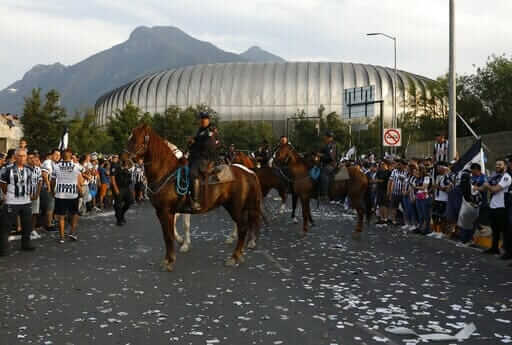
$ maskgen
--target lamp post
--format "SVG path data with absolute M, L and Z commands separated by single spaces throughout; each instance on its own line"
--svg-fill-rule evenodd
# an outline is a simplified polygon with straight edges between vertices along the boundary
M 383 36 L 394 41 L 394 61 L 393 94 L 393 105 L 392 126 L 393 128 L 397 127 L 397 122 L 396 111 L 397 107 L 396 103 L 396 96 L 397 74 L 397 38 L 393 36 L 383 33 L 378 32 L 376 33 L 368 33 L 367 36 Z

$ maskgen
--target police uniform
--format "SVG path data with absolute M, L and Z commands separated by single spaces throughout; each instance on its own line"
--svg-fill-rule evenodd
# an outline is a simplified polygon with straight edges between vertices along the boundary
M 200 127 L 195 135 L 193 143 L 190 147 L 190 176 L 192 183 L 192 209 L 197 210 L 201 209 L 200 200 L 200 181 L 201 173 L 205 172 L 209 163 L 216 160 L 216 153 L 217 143 L 214 128 L 211 124 L 206 127 Z M 200 115 L 201 119 L 208 118 L 210 117 L 207 113 L 201 113 Z
M 261 167 L 268 167 L 268 163 L 270 159 L 271 155 L 271 153 L 267 143 L 264 143 L 254 154 L 257 162 L 259 163 Z
M 114 204 L 115 216 L 117 220 L 117 225 L 122 225 L 127 222 L 124 217 L 125 214 L 129 208 L 133 203 L 133 196 L 130 188 L 132 181 L 133 167 L 129 167 L 125 166 L 121 163 L 122 164 L 113 164 L 110 172 L 110 176 L 115 178 L 116 184 L 120 194 L 115 195 L 115 200 Z
M 323 197 L 328 195 L 328 190 L 330 177 L 336 166 L 337 160 L 337 149 L 335 141 L 331 141 L 326 144 L 321 152 L 322 156 L 321 163 L 322 161 L 321 185 L 321 189 L 320 193 Z M 333 134 L 329 131 L 325 136 L 332 138 Z

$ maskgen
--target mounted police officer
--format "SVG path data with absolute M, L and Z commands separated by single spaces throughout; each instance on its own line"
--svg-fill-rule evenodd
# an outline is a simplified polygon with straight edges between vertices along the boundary
M 190 176 L 192 184 L 191 207 L 192 211 L 201 211 L 200 195 L 201 185 L 200 178 L 202 173 L 206 172 L 208 166 L 211 161 L 215 161 L 217 142 L 214 128 L 210 122 L 210 118 L 209 114 L 205 112 L 200 112 L 200 127 L 195 136 L 191 141 L 189 146 L 190 152 Z
M 268 164 L 271 157 L 271 151 L 269 147 L 269 144 L 267 140 L 264 140 L 262 144 L 254 154 L 256 160 L 260 167 L 268 167 L 269 164 Z
M 227 164 L 232 164 L 236 156 L 236 151 L 235 146 L 234 144 L 230 144 L 230 145 L 227 152 L 226 151 L 225 159 Z
M 320 192 L 320 196 L 324 197 L 328 197 L 328 190 L 330 178 L 337 165 L 337 149 L 336 144 L 334 140 L 334 136 L 332 132 L 329 131 L 325 133 L 324 140 L 324 148 L 320 152 L 321 159 L 322 165 Z

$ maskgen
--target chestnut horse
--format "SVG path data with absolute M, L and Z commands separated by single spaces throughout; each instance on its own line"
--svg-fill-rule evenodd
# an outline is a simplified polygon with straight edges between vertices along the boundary
M 331 200 L 349 198 L 351 208 L 355 209 L 358 215 L 358 219 L 355 230 L 355 233 L 359 233 L 363 231 L 364 215 L 366 215 L 368 224 L 371 219 L 371 206 L 369 190 L 369 184 L 367 176 L 362 172 L 358 166 L 350 166 L 346 168 L 350 179 L 342 181 L 338 181 L 330 180 L 328 193 Z
M 291 180 L 293 188 L 293 192 L 300 199 L 303 218 L 303 234 L 308 233 L 308 223 L 314 224 L 313 223 L 310 206 L 310 199 L 314 197 L 315 190 L 314 183 L 309 174 L 310 166 L 306 160 L 298 154 L 290 144 L 281 145 L 276 152 L 274 162 L 278 164 L 287 166 L 289 173 L 289 179 Z
M 155 209 L 161 225 L 166 247 L 166 254 L 163 263 L 164 268 L 171 272 L 174 268 L 176 259 L 174 243 L 175 239 L 174 228 L 175 214 L 181 211 L 182 206 L 188 202 L 186 193 L 177 193 L 177 183 L 178 169 L 187 162 L 183 159 L 179 160 L 172 151 L 167 143 L 146 124 L 142 124 L 133 130 L 127 145 L 127 151 L 138 159 L 143 158 L 149 188 L 152 189 L 151 202 Z M 229 182 L 208 185 L 202 196 L 202 209 L 199 213 L 204 213 L 221 206 L 225 208 L 237 225 L 238 233 L 238 240 L 233 254 L 226 261 L 226 265 L 233 266 L 243 261 L 243 250 L 247 233 L 254 235 L 258 234 L 262 215 L 261 208 L 262 196 L 258 178 L 255 173 L 240 167 L 230 167 L 234 180 Z
M 280 196 L 282 201 L 280 209 L 280 213 L 282 213 L 286 204 L 287 196 L 287 192 L 288 188 L 287 183 L 279 174 L 275 172 L 273 168 L 269 167 L 262 167 L 258 168 L 256 162 L 253 158 L 246 154 L 242 152 L 237 152 L 232 162 L 234 164 L 241 164 L 254 171 L 259 178 L 260 184 L 262 191 L 263 198 L 265 198 L 272 189 L 276 189 Z
M 301 202 L 303 218 L 303 230 L 305 234 L 308 230 L 308 222 L 312 223 L 310 204 L 310 199 L 316 197 L 316 195 L 313 181 L 309 175 L 310 161 L 300 156 L 290 144 L 280 145 L 276 153 L 276 161 L 287 166 L 293 181 L 294 192 L 299 196 Z M 355 231 L 358 233 L 362 231 L 364 216 L 364 210 L 366 206 L 368 221 L 370 212 L 368 189 L 368 179 L 357 166 L 347 167 L 349 175 L 349 180 L 341 181 L 331 181 L 329 187 L 329 198 L 332 200 L 339 199 L 343 199 L 348 196 L 352 207 L 357 211 L 358 216 L 358 220 Z M 313 162 L 317 158 L 313 155 Z

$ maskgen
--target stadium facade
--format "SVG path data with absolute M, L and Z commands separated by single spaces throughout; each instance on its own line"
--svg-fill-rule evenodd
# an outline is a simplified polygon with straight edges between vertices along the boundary
M 239 120 L 260 121 L 270 121 L 274 124 L 282 123 L 302 109 L 309 115 L 316 115 L 319 107 L 323 106 L 326 113 L 335 112 L 345 118 L 353 117 L 376 116 L 380 114 L 380 108 L 366 106 L 364 115 L 361 108 L 347 107 L 347 97 L 350 104 L 350 90 L 360 90 L 360 99 L 379 101 L 383 100 L 383 115 L 386 122 L 391 120 L 393 105 L 394 69 L 371 65 L 351 63 L 317 62 L 286 62 L 282 63 L 231 63 L 198 65 L 158 72 L 137 79 L 105 94 L 98 99 L 95 106 L 98 125 L 105 125 L 117 109 L 121 109 L 130 102 L 145 112 L 153 113 L 162 113 L 171 105 L 183 107 L 205 104 L 216 110 L 221 121 Z M 428 96 L 428 78 L 398 70 L 397 85 L 397 113 L 406 112 L 410 85 L 414 84 L 419 92 Z

